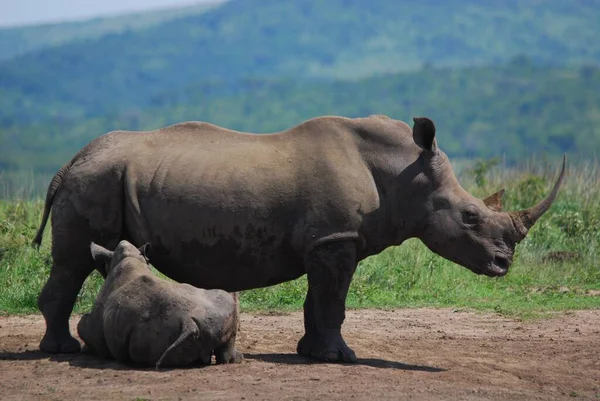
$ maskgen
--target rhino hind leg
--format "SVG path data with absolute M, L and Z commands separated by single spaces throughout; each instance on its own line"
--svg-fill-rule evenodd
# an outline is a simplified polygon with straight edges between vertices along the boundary
M 41 351 L 52 353 L 75 353 L 80 351 L 80 343 L 71 335 L 69 327 L 69 318 L 78 293 L 87 277 L 93 269 L 86 270 L 76 267 L 71 267 L 67 265 L 62 265 L 54 263 L 52 266 L 49 279 L 43 288 L 38 298 L 38 306 L 43 315 L 46 322 L 46 332 L 39 346 Z
M 304 306 L 305 326 L 305 334 L 298 343 L 297 352 L 301 355 L 328 362 L 355 362 L 357 359 L 354 351 L 347 346 L 341 334 L 341 327 L 345 317 L 345 302 L 352 277 L 356 268 L 356 250 L 355 243 L 350 241 L 322 244 L 309 253 L 306 262 L 309 288 Z
M 71 335 L 69 327 L 69 318 L 78 294 L 84 282 L 90 273 L 97 267 L 91 255 L 89 248 L 90 242 L 98 237 L 98 233 L 90 229 L 86 218 L 78 215 L 73 206 L 58 199 L 53 206 L 52 227 L 52 256 L 53 262 L 48 280 L 44 286 L 38 298 L 38 306 L 44 317 L 46 324 L 46 332 L 39 346 L 41 351 L 52 353 L 75 353 L 80 351 L 81 347 L 79 342 Z

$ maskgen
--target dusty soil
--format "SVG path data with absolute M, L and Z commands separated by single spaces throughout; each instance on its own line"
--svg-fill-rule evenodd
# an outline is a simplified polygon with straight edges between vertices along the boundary
M 422 400 L 441 399 L 545 400 L 558 399 L 600 399 L 600 310 L 571 312 L 532 322 L 523 322 L 494 315 L 440 309 L 409 309 L 392 311 L 374 310 L 349 311 L 344 328 L 344 337 L 360 358 L 357 364 L 349 365 L 315 363 L 295 354 L 295 346 L 303 331 L 302 314 L 243 314 L 239 345 L 246 358 L 242 364 L 156 371 L 152 369 L 136 369 L 82 354 L 53 356 L 38 352 L 37 347 L 44 330 L 42 316 L 0 317 L 0 400 L 60 399 L 113 400 L 153 399 L 253 400 L 408 399 Z M 74 316 L 72 323 L 73 329 L 79 318 Z

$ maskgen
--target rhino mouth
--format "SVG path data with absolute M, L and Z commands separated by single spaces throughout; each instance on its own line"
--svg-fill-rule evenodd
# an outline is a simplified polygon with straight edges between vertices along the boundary
M 500 277 L 506 275 L 509 269 L 511 262 L 510 258 L 504 255 L 496 254 L 492 262 L 488 265 L 483 274 L 493 277 Z
M 493 259 L 490 261 L 484 262 L 479 262 L 469 261 L 464 258 L 454 255 L 447 257 L 451 261 L 467 268 L 476 274 L 491 277 L 501 277 L 507 274 L 512 261 L 512 255 L 509 253 L 505 253 L 501 251 L 497 251 L 494 255 Z

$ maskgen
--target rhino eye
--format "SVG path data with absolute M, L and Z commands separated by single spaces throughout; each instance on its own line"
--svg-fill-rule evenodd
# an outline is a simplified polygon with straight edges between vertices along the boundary
M 481 220 L 481 216 L 479 211 L 477 207 L 476 207 L 472 205 L 463 210 L 462 213 L 462 219 L 463 223 L 468 224 L 477 224 L 482 221 Z

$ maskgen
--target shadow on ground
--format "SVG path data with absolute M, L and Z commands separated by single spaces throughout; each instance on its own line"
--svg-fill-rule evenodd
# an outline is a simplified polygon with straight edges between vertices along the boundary
M 86 352 L 82 352 L 71 354 L 53 354 L 47 353 L 37 350 L 26 350 L 15 352 L 0 352 L 0 361 L 4 360 L 21 361 L 43 360 L 46 359 L 50 361 L 61 363 L 66 362 L 75 367 L 95 369 L 106 370 L 125 370 L 148 371 L 156 371 L 155 367 L 150 367 L 131 364 L 126 364 L 118 362 L 114 360 L 104 359 L 98 356 Z M 207 366 L 199 364 L 187 367 L 179 368 L 161 367 L 158 371 L 167 371 L 175 369 L 196 369 L 205 367 Z
M 66 362 L 73 366 L 84 368 L 99 369 L 152 371 L 156 369 L 149 367 L 123 364 L 113 360 L 103 359 L 95 355 L 84 352 L 73 354 L 51 354 L 35 350 L 26 350 L 17 352 L 0 352 L 0 360 L 15 360 L 26 361 L 47 359 L 54 362 Z M 430 366 L 412 365 L 399 362 L 373 358 L 361 358 L 356 363 L 344 365 L 352 366 L 359 365 L 385 369 L 396 369 L 410 371 L 421 371 L 434 373 L 446 371 L 446 369 Z M 322 362 L 315 361 L 295 354 L 285 354 L 281 353 L 265 354 L 253 354 L 245 353 L 244 358 L 248 360 L 255 360 L 270 363 L 280 363 L 292 365 L 300 365 L 321 364 Z M 161 371 L 177 369 L 195 369 L 207 367 L 203 365 L 199 364 L 181 368 L 160 368 Z
M 376 368 L 405 370 L 409 371 L 440 372 L 446 371 L 446 369 L 435 367 L 416 365 L 404 364 L 404 363 L 374 358 L 359 358 L 356 363 L 350 363 L 344 364 L 350 366 L 360 365 L 363 366 L 368 366 Z M 245 353 L 243 358 L 251 360 L 257 360 L 269 363 L 280 363 L 293 365 L 296 364 L 301 364 L 305 365 L 310 364 L 321 364 L 322 362 L 315 361 L 296 354 L 285 354 L 281 353 L 265 354 L 251 354 Z

